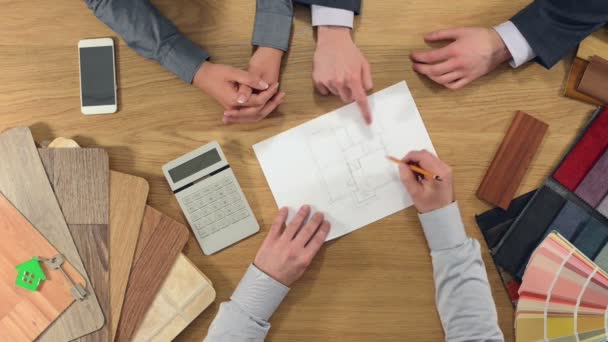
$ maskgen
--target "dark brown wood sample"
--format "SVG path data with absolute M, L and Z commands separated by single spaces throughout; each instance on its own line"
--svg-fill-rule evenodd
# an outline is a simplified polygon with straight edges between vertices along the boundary
M 29 128 L 25 127 L 17 127 L 4 131 L 0 136 L 0 190 L 4 195 L 28 220 L 78 271 L 87 281 L 87 293 L 92 294 L 91 284 L 81 258 L 65 221 L 42 164 Z M 60 316 L 38 337 L 37 341 L 69 341 L 98 330 L 102 327 L 104 320 L 103 313 L 95 296 L 89 295 L 84 300 L 75 302 Z
M 600 106 L 604 104 L 600 101 L 579 91 L 578 87 L 589 62 L 583 59 L 579 58 L 575 58 L 572 65 L 568 78 L 565 89 L 565 96 L 570 98 L 594 105 Z
M 97 341 L 102 342 L 109 341 L 111 334 L 110 313 L 109 246 L 109 162 L 107 153 L 103 149 L 93 148 L 82 149 L 72 148 L 62 149 L 46 148 L 38 150 L 46 172 L 60 205 L 77 248 L 91 281 L 92 287 L 106 319 L 103 328 L 80 338 L 81 341 Z
M 146 206 L 129 280 L 117 332 L 115 336 L 115 341 L 130 341 L 133 337 L 162 285 L 189 237 L 189 232 L 186 227 L 151 207 Z
M 519 186 L 532 159 L 539 147 L 548 128 L 547 124 L 519 110 L 516 115 L 491 164 L 477 192 L 477 197 L 490 203 L 506 210 L 514 196 L 516 191 Z
M 599 100 L 604 103 L 608 103 L 608 61 L 595 55 L 591 60 L 584 73 L 578 88 L 579 91 L 592 97 Z

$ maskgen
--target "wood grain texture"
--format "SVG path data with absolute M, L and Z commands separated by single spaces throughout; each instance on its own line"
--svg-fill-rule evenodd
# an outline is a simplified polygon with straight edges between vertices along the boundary
M 135 253 L 124 302 L 123 308 L 115 338 L 118 342 L 131 340 L 140 325 L 175 261 L 188 240 L 189 232 L 184 225 L 173 220 L 150 206 L 146 206 Z
M 134 336 L 132 341 L 151 342 L 171 341 L 180 333 L 215 300 L 216 293 L 210 280 L 183 254 L 179 254 L 167 277 Z
M 508 208 L 522 180 L 548 129 L 547 124 L 524 112 L 518 111 L 515 116 L 478 189 L 476 194 L 479 198 L 505 210 Z
M 278 112 L 257 124 L 224 126 L 221 121 L 223 108 L 199 90 L 183 82 L 156 63 L 135 54 L 124 42 L 92 15 L 83 1 L 55 0 L 47 7 L 37 1 L 3 0 L 0 42 L 0 129 L 21 125 L 31 125 L 38 140 L 51 140 L 57 136 L 72 138 L 87 147 L 104 147 L 110 153 L 110 169 L 146 178 L 150 184 L 149 204 L 182 223 L 187 223 L 162 173 L 161 165 L 214 139 L 220 143 L 261 226 L 261 232 L 213 256 L 204 256 L 192 235 L 183 253 L 213 281 L 218 299 L 179 335 L 176 341 L 202 341 L 222 301 L 228 300 L 261 244 L 277 212 L 276 204 L 253 152 L 251 145 L 343 106 L 339 98 L 320 96 L 314 92 L 311 77 L 315 35 L 310 22 L 310 9 L 297 5 L 290 48 L 283 61 L 281 88 L 287 95 Z M 468 235 L 483 240 L 473 216 L 491 207 L 474 195 L 517 109 L 523 109 L 552 126 L 518 191 L 519 195 L 537 188 L 555 166 L 596 107 L 562 96 L 572 60 L 568 57 L 548 71 L 533 62 L 514 70 L 506 64 L 458 92 L 445 89 L 412 71 L 411 51 L 431 48 L 422 40 L 426 33 L 454 26 L 494 26 L 507 20 L 528 4 L 531 0 L 461 0 L 456 7 L 452 0 L 420 1 L 384 0 L 363 0 L 362 15 L 355 20 L 354 40 L 371 64 L 375 91 L 406 79 L 439 156 L 454 168 L 455 189 Z M 395 214 L 326 245 L 274 315 L 267 341 L 307 342 L 312 341 L 410 341 L 433 342 L 445 339 L 435 307 L 431 260 L 414 208 Z M 152 0 L 161 13 L 165 14 L 188 38 L 209 51 L 214 62 L 245 68 L 250 58 L 255 2 L 238 0 Z M 119 112 L 111 115 L 85 116 L 80 111 L 77 40 L 93 37 L 115 37 L 119 92 Z M 513 341 L 513 308 L 483 241 L 482 253 L 506 341 Z
M 15 267 L 35 256 L 51 258 L 59 253 L 19 212 L 4 196 L 0 194 L 0 257 L 0 341 L 32 341 L 58 317 L 74 300 L 70 292 L 70 284 L 58 270 L 52 270 L 45 263 L 40 263 L 47 279 L 40 284 L 38 291 L 34 292 L 16 286 L 15 283 L 18 273 Z M 63 269 L 75 282 L 84 284 L 85 280 L 68 261 L 63 263 Z
M 111 170 L 110 177 L 110 256 L 110 269 L 111 273 L 110 282 L 111 312 L 109 319 L 111 323 L 111 340 L 113 340 L 118 326 L 132 262 L 136 247 L 149 189 L 149 185 L 145 179 L 117 172 Z M 75 148 L 80 146 L 75 140 L 62 137 L 58 137 L 49 143 L 48 148 Z
M 581 42 L 577 51 L 576 57 L 583 59 L 590 62 L 592 57 L 596 55 L 608 60 L 608 29 L 604 28 L 601 28 L 590 36 L 585 39 Z
M 35 146 L 30 130 L 26 127 L 17 127 L 3 132 L 0 137 L 0 190 L 5 196 L 55 248 L 63 254 L 66 260 L 72 264 L 85 278 L 89 294 L 92 292 L 86 271 L 56 199 Z M 89 295 L 84 300 L 76 302 L 72 305 L 46 330 L 39 337 L 39 341 L 62 341 L 71 340 L 88 334 L 101 328 L 104 321 L 104 316 L 95 295 Z
M 590 61 L 585 71 L 578 87 L 579 91 L 592 97 L 607 105 L 608 101 L 608 60 L 598 56 L 593 56 Z
M 83 341 L 109 341 L 111 328 L 108 318 L 110 314 L 110 299 L 109 288 L 110 284 L 109 263 L 109 236 L 108 232 L 109 214 L 109 162 L 107 153 L 103 149 L 95 148 L 86 149 L 64 148 L 45 148 L 38 151 L 60 206 L 66 218 L 67 224 L 91 281 L 92 288 L 105 316 L 104 327 L 79 339 Z
M 110 259 L 111 281 L 110 289 L 111 295 L 111 307 L 112 339 L 114 339 L 120 318 L 134 255 L 136 249 L 149 190 L 149 186 L 146 180 L 142 178 L 125 174 L 119 172 L 111 171 L 110 178 Z
M 581 81 L 585 71 L 589 63 L 588 61 L 578 58 L 574 58 L 567 80 L 565 90 L 565 96 L 590 104 L 600 106 L 604 104 L 602 102 L 590 96 L 578 91 L 578 87 Z

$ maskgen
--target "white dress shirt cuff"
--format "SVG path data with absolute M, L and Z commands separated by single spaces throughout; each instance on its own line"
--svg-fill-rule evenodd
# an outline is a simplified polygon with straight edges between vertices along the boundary
M 347 10 L 335 8 L 316 5 L 311 5 L 312 19 L 312 26 L 340 26 L 352 28 L 354 20 L 354 12 Z
M 253 317 L 267 322 L 286 296 L 290 289 L 272 278 L 252 264 L 251 264 L 230 299 L 237 304 L 245 311 Z
M 536 57 L 536 55 L 528 42 L 515 25 L 510 20 L 495 27 L 494 28 L 505 44 L 512 56 L 512 59 L 509 63 L 511 67 L 516 68 Z
M 426 238 L 431 251 L 436 251 L 454 248 L 464 243 L 466 239 L 466 235 L 457 201 L 445 207 L 423 214 L 419 214 L 419 218 Z

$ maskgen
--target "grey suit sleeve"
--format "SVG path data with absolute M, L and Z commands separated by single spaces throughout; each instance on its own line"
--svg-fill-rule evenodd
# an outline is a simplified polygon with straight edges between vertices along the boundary
M 256 13 L 252 41 L 252 45 L 259 46 L 270 47 L 286 51 L 288 50 L 292 24 L 293 12 L 292 0 L 257 0 L 256 5 Z
M 608 0 L 536 0 L 510 19 L 529 43 L 537 56 L 538 62 L 548 69 L 554 65 L 569 52 L 575 48 L 582 40 L 608 22 Z
M 496 311 L 484 264 L 481 256 L 479 243 L 475 240 L 466 237 L 457 202 L 448 206 L 426 214 L 419 215 L 424 232 L 431 251 L 436 293 L 436 303 L 445 335 L 445 340 L 451 342 L 477 341 L 496 342 L 503 342 L 504 338 L 498 324 Z
M 222 303 L 216 317 L 210 326 L 205 342 L 263 342 L 271 326 L 268 321 L 288 293 L 289 288 L 278 282 L 252 264 L 248 269 L 231 297 L 230 301 Z
M 164 67 L 178 76 L 187 83 L 191 83 L 194 76 L 200 66 L 209 56 L 206 52 L 183 35 L 178 30 L 168 19 L 161 15 L 155 7 L 147 0 L 84 0 L 90 9 L 94 12 L 95 16 L 122 37 L 128 45 L 141 55 L 157 61 Z

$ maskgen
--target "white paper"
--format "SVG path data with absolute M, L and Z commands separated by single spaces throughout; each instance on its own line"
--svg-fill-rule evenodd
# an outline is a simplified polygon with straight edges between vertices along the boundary
M 323 212 L 332 225 L 328 240 L 342 236 L 412 205 L 412 200 L 399 180 L 398 165 L 386 159 L 387 154 L 400 158 L 410 151 L 424 149 L 436 153 L 405 80 L 368 97 L 374 120 L 370 127 L 365 124 L 357 106 L 353 103 L 272 137 L 253 146 L 255 152 L 278 206 L 290 208 L 290 218 L 301 205 L 308 204 L 315 210 Z

